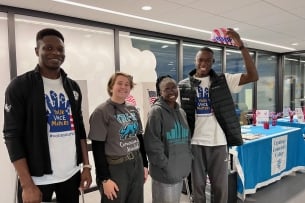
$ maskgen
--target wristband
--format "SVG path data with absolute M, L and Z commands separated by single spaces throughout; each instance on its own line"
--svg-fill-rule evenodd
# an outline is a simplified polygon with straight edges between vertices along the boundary
M 242 45 L 238 47 L 240 51 L 241 50 L 245 48 L 244 45 Z
M 83 165 L 83 168 L 87 168 L 91 169 L 93 167 L 89 164 L 85 164 L 87 165 Z

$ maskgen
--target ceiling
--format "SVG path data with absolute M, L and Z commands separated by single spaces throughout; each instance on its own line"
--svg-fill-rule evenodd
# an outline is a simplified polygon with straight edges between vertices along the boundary
M 305 0 L 299 0 L 224 0 L 213 1 L 201 0 L 75 0 L 71 1 L 55 0 L 1 0 L 0 4 L 10 6 L 35 10 L 64 15 L 107 23 L 174 35 L 206 40 L 210 40 L 211 36 L 211 31 L 216 28 L 228 27 L 239 28 L 238 32 L 248 47 L 282 53 L 287 52 L 305 50 Z M 150 5 L 153 9 L 149 11 L 141 10 L 141 6 Z M 260 41 L 267 44 L 258 43 L 254 41 Z M 291 45 L 296 42 L 299 45 Z M 270 45 L 276 45 L 279 47 L 274 47 Z M 85 4 L 86 8 L 79 6 L 84 6 Z

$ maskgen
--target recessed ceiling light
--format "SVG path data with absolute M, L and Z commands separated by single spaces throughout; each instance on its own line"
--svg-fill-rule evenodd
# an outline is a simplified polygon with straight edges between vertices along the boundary
M 164 45 L 160 48 L 167 48 L 168 46 L 169 45 Z
M 140 9 L 147 11 L 152 10 L 152 7 L 150 6 L 144 6 Z
M 293 43 L 290 45 L 294 46 L 298 46 L 298 43 Z

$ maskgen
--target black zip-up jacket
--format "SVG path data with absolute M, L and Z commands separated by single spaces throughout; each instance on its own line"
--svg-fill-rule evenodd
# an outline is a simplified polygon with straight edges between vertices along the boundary
M 225 75 L 223 74 L 217 75 L 214 70 L 211 70 L 209 74 L 210 76 L 211 84 L 209 92 L 212 107 L 216 118 L 221 127 L 225 134 L 228 146 L 235 146 L 242 145 L 243 141 L 241 136 L 241 132 L 239 120 L 235 111 L 235 108 L 232 96 L 226 81 Z M 181 107 L 184 109 L 187 115 L 187 119 L 192 133 L 193 134 L 195 126 L 195 111 L 196 106 L 195 102 L 196 94 L 196 89 L 201 82 L 193 77 L 196 72 L 195 69 L 190 72 L 189 77 L 179 82 L 179 86 Z
M 4 128 L 3 130 L 5 142 L 11 161 L 13 162 L 20 159 L 25 158 L 32 176 L 42 176 L 45 174 L 52 174 L 52 169 L 49 150 L 47 131 L 47 115 L 43 82 L 42 78 L 39 72 L 39 66 L 37 65 L 35 69 L 19 76 L 12 80 L 6 90 L 5 95 L 4 120 Z M 75 139 L 77 158 L 77 165 L 82 162 L 81 139 L 86 139 L 86 136 L 81 108 L 82 97 L 80 89 L 77 83 L 71 79 L 67 77 L 67 75 L 62 69 L 60 70 L 64 89 L 68 96 L 71 105 L 71 109 L 74 121 L 75 129 Z

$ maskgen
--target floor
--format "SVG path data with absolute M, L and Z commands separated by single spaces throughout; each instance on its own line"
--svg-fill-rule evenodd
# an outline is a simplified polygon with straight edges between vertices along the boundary
M 305 201 L 305 173 L 303 172 L 296 172 L 282 178 L 281 180 L 262 188 L 258 189 L 256 193 L 255 194 L 247 195 L 247 197 L 244 203 L 254 203 L 252 202 L 261 203 L 304 203 Z M 241 199 L 240 201 L 239 199 L 238 203 L 242 203 Z
M 238 200 L 238 203 L 254 203 L 252 202 L 259 203 L 301 203 L 305 202 L 305 173 L 297 172 L 285 177 L 284 177 L 279 181 L 265 187 L 258 189 L 255 194 L 248 195 L 245 201 Z M 100 199 L 100 195 L 98 191 L 95 191 L 90 193 L 85 194 L 85 203 L 99 203 Z M 144 187 L 144 196 L 145 198 L 144 203 L 151 203 L 151 179 L 149 178 Z M 182 194 L 180 203 L 189 203 L 188 197 Z M 81 200 L 80 203 L 84 203 Z

